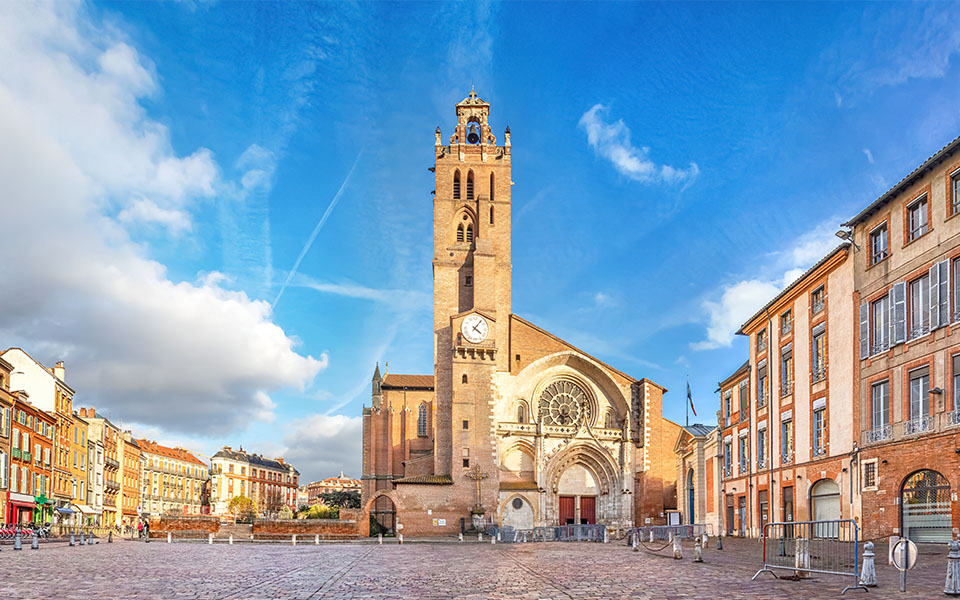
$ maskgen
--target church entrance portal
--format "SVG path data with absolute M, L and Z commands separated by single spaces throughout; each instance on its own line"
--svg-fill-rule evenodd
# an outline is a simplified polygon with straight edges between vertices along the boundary
M 559 501 L 559 525 L 575 524 L 575 496 L 560 496 Z

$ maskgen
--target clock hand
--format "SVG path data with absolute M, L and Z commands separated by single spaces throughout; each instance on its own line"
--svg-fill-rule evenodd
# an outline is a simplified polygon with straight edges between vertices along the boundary
M 476 324 L 475 326 L 474 324 L 473 328 L 477 333 L 481 333 Z

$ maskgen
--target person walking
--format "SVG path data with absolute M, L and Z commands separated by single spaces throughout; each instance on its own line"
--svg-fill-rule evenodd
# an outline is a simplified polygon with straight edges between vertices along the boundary
M 139 519 L 138 524 L 138 529 L 137 527 L 138 533 L 138 538 L 143 538 L 143 521 Z

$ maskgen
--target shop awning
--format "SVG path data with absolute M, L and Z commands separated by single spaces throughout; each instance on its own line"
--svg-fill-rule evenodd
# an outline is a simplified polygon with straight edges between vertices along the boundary
M 76 512 L 68 507 L 58 507 L 57 506 L 56 511 L 62 514 L 73 514 Z
M 9 500 L 10 504 L 22 508 L 26 508 L 31 509 L 35 508 L 35 504 L 32 502 L 26 502 L 14 500 Z
M 99 514 L 100 512 L 86 505 L 82 504 L 78 504 L 76 505 L 83 514 L 91 515 L 94 514 Z

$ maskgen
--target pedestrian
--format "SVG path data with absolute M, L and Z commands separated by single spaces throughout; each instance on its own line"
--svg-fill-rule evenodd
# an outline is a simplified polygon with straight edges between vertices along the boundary
M 149 539 L 149 532 L 150 526 L 149 528 L 149 523 L 148 521 L 144 523 L 144 534 L 145 538 Z
M 139 519 L 138 524 L 138 537 L 142 539 L 143 537 L 143 521 Z

